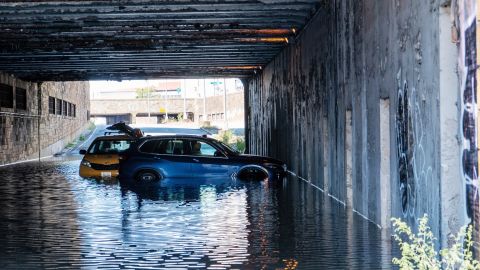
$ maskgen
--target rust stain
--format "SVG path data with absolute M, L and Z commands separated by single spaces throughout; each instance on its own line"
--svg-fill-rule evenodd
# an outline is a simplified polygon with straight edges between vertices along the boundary
M 286 37 L 268 37 L 266 38 L 241 38 L 237 40 L 243 42 L 260 43 L 288 43 L 288 38 Z
M 253 70 L 262 69 L 262 66 L 225 66 L 227 67 L 222 67 L 223 69 L 230 70 Z
M 295 29 L 239 29 L 237 30 L 233 30 L 233 32 L 241 34 L 251 34 L 270 35 L 290 35 L 295 33 Z

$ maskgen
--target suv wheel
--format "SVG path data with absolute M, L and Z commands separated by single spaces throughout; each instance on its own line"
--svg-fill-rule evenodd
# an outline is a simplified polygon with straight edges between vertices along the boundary
M 237 177 L 242 180 L 263 180 L 268 178 L 270 176 L 266 172 L 258 168 L 254 167 L 248 167 L 243 169 L 237 174 Z
M 154 182 L 159 180 L 159 177 L 157 173 L 153 171 L 147 170 L 143 170 L 145 171 L 140 171 L 137 175 L 136 179 L 139 181 L 146 182 Z

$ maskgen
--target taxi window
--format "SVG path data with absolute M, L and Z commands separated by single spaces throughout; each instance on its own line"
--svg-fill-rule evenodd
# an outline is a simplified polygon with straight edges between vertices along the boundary
M 90 154 L 113 154 L 120 153 L 124 152 L 129 149 L 131 142 L 130 140 L 99 140 L 95 142 L 94 142 L 87 152 Z

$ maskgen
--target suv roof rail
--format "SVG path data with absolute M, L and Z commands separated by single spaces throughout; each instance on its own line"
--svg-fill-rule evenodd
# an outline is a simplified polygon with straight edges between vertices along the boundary
M 107 131 L 109 132 L 104 132 L 104 136 L 115 134 L 124 134 L 121 132 Z

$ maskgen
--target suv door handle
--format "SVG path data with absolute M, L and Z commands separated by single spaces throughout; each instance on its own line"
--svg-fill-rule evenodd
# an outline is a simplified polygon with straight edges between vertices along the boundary
M 193 158 L 193 161 L 198 162 L 199 162 L 199 160 L 195 158 Z

